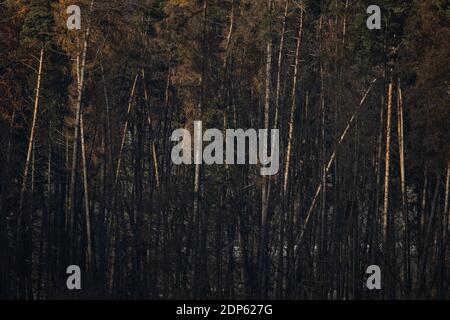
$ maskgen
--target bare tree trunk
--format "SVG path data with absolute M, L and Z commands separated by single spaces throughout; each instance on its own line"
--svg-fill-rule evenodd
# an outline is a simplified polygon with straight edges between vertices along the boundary
M 433 249 L 434 241 L 431 241 L 432 231 L 436 214 L 437 201 L 441 179 L 441 175 L 436 173 L 436 181 L 435 188 L 430 210 L 430 216 L 428 220 L 424 237 L 424 241 L 419 254 L 418 276 L 417 280 L 418 282 L 416 296 L 417 299 L 427 297 L 428 292 L 426 292 L 427 286 L 427 267 L 429 262 L 427 258 L 428 258 L 428 252 Z
M 80 131 L 81 145 L 83 172 L 84 199 L 85 209 L 86 228 L 87 244 L 87 270 L 90 271 L 92 259 L 92 249 L 91 234 L 90 217 L 89 202 L 88 181 L 87 168 L 86 155 L 84 133 L 83 115 L 81 112 L 80 119 Z
M 265 295 L 266 289 L 266 259 L 267 237 L 268 203 L 270 188 L 270 182 L 268 178 L 264 177 L 262 182 L 261 199 L 261 226 L 258 261 L 258 294 L 262 299 Z M 266 46 L 266 61 L 265 84 L 264 107 L 264 128 L 269 130 L 270 120 L 270 105 L 271 83 L 272 61 L 272 44 L 273 46 L 271 35 L 269 35 L 269 39 Z M 272 12 L 273 0 L 268 0 L 268 13 Z M 265 144 L 269 143 L 266 139 Z
M 42 47 L 40 51 L 39 67 L 38 71 L 38 75 L 36 87 L 35 97 L 31 130 L 28 143 L 27 155 L 25 163 L 19 202 L 19 208 L 17 224 L 17 244 L 19 244 L 21 233 L 20 231 L 22 226 L 23 208 L 24 196 L 26 189 L 27 184 L 27 180 L 33 150 L 35 135 L 35 131 L 38 113 L 39 99 L 40 94 L 42 73 L 44 54 L 44 48 Z
M 297 41 L 295 58 L 294 67 L 293 84 L 292 91 L 292 101 L 289 121 L 288 142 L 286 154 L 285 167 L 283 187 L 283 194 L 286 195 L 288 185 L 289 175 L 289 169 L 292 151 L 294 129 L 295 111 L 296 111 L 297 101 L 296 97 L 297 93 L 297 84 L 299 79 L 300 71 L 301 48 L 301 44 L 303 28 L 304 13 L 302 9 L 300 13 L 299 24 L 299 28 Z
M 156 150 L 155 142 L 153 140 L 152 143 L 152 151 L 154 166 L 155 175 L 156 181 L 156 186 L 158 190 L 160 187 L 159 167 L 158 164 L 158 158 Z
M 200 206 L 201 198 L 201 183 L 202 167 L 200 163 L 201 161 L 201 150 L 194 150 L 194 156 L 195 168 L 194 179 L 193 212 L 193 222 L 195 235 L 195 239 L 201 239 L 200 235 L 201 229 L 200 230 L 201 210 Z M 197 120 L 201 120 L 204 101 L 204 88 L 206 69 L 206 31 L 208 7 L 207 0 L 203 0 L 203 20 L 202 41 L 201 45 L 202 51 L 202 63 L 200 79 L 199 78 L 200 93 L 198 106 L 196 113 Z M 192 270 L 193 284 L 192 293 L 194 299 L 199 291 L 200 272 L 199 249 L 199 241 L 195 241 L 193 253 L 193 266 Z M 196 135 L 198 139 L 202 139 L 198 132 Z M 197 140 L 194 144 L 199 142 Z
M 128 105 L 127 114 L 125 124 L 123 129 L 121 143 L 118 158 L 114 183 L 114 186 L 116 189 L 118 181 L 120 173 L 121 163 L 123 150 L 125 143 L 128 127 L 128 123 L 129 117 L 133 103 L 136 85 L 139 73 L 138 72 L 134 78 L 134 80 L 132 86 L 129 100 Z
M 152 121 L 151 117 L 150 110 L 146 110 L 147 112 L 147 123 L 149 127 L 150 132 L 151 148 L 151 152 L 154 165 L 154 169 L 156 184 L 157 189 L 160 189 L 160 178 L 159 163 L 158 158 L 155 141 L 153 139 L 151 131 L 152 131 Z M 169 63 L 169 67 L 168 74 L 166 82 L 165 97 L 165 102 L 164 106 L 166 115 L 167 115 L 168 101 L 168 94 L 170 83 L 170 71 L 171 73 L 170 60 Z M 141 74 L 144 87 L 144 99 L 147 104 L 149 104 L 147 90 L 145 82 L 145 72 L 142 68 Z M 166 136 L 167 116 L 165 116 L 164 121 L 164 125 L 163 136 L 165 141 Z M 165 154 L 166 149 L 165 146 L 165 142 L 162 144 L 164 145 L 163 149 Z M 163 162 L 163 171 L 164 169 L 164 160 Z
M 398 84 L 398 130 L 399 150 L 400 170 L 401 182 L 402 204 L 402 208 L 404 228 L 404 238 L 405 242 L 404 247 L 404 271 L 406 287 L 406 294 L 409 295 L 410 289 L 410 256 L 409 249 L 410 251 L 409 236 L 409 224 L 408 209 L 406 195 L 405 177 L 404 142 L 404 138 L 403 107 L 403 100 L 401 87 L 399 79 Z
M 380 184 L 381 176 L 382 156 L 383 138 L 384 118 L 384 103 L 385 99 L 384 95 L 381 95 L 381 106 L 380 108 L 378 141 L 375 171 L 375 181 L 376 185 L 375 198 L 374 218 L 374 225 L 373 236 L 370 248 L 371 252 L 370 259 L 374 260 L 377 252 L 376 248 L 378 247 L 373 244 L 378 243 L 379 230 L 380 194 Z
M 231 40 L 234 28 L 235 15 L 234 12 L 235 0 L 230 0 L 232 1 L 231 8 L 230 21 L 228 33 L 226 38 L 225 51 L 225 56 L 223 66 L 224 70 L 227 67 L 228 63 L 228 55 L 229 47 Z
M 34 164 L 35 156 L 35 133 L 37 121 L 41 83 L 44 54 L 44 47 L 42 47 L 40 51 L 38 74 L 36 88 L 32 122 L 30 135 L 28 143 L 28 147 L 19 199 L 19 210 L 17 219 L 16 234 L 16 267 L 19 271 L 18 280 L 19 285 L 19 297 L 27 297 L 32 299 L 32 283 L 31 278 L 33 260 L 32 252 L 33 208 L 31 208 L 31 224 L 26 220 L 27 216 L 24 217 L 24 198 L 27 186 L 30 163 L 31 161 L 31 204 L 34 190 L 34 180 L 35 168 Z M 25 220 L 25 231 L 31 230 L 29 236 L 27 232 L 23 232 L 23 220 Z M 20 292 L 20 288 L 22 288 L 24 293 Z
M 385 169 L 384 190 L 383 219 L 383 238 L 384 265 L 383 267 L 385 271 L 386 276 L 385 280 L 388 285 L 386 292 L 386 297 L 389 298 L 391 297 L 392 289 L 393 284 L 391 274 L 394 270 L 387 270 L 388 264 L 391 260 L 391 251 L 392 245 L 390 241 L 390 233 L 391 229 L 390 222 L 393 218 L 389 217 L 389 196 L 390 162 L 391 135 L 392 115 L 392 91 L 393 89 L 392 78 L 388 86 L 387 120 L 386 133 Z M 392 264 L 391 266 L 393 269 L 394 267 Z
M 78 143 L 80 127 L 81 111 L 81 103 L 84 84 L 87 50 L 88 46 L 88 42 L 90 34 L 90 19 L 88 19 L 88 24 L 85 33 L 83 43 L 83 49 L 80 61 L 80 55 L 78 52 L 77 59 L 77 64 L 76 68 L 77 76 L 77 94 L 78 94 L 75 107 L 75 111 L 76 115 L 72 156 L 71 174 L 69 190 L 69 199 L 67 209 L 68 227 L 69 229 L 72 224 L 74 216 L 73 212 L 75 204 L 75 196 L 76 174 L 76 170 L 78 159 Z M 94 3 L 94 0 L 91 0 L 90 6 L 90 10 L 89 14 L 91 15 Z
M 278 65 L 277 76 L 275 96 L 275 117 L 273 127 L 278 129 L 278 121 L 280 112 L 280 108 L 281 100 L 280 102 L 281 90 L 281 81 L 282 65 L 284 49 L 286 23 L 289 6 L 289 1 L 287 0 L 285 2 L 285 7 L 283 17 L 282 27 L 281 34 L 279 49 L 278 60 Z
M 386 139 L 385 165 L 385 171 L 384 194 L 383 219 L 384 250 L 388 249 L 387 248 L 388 242 L 388 232 L 389 224 L 388 220 L 389 192 L 389 184 L 390 162 L 390 155 L 391 133 L 392 107 L 392 95 L 393 85 L 391 81 L 388 87 L 388 97 L 387 116 Z
M 282 204 L 280 216 L 281 221 L 279 229 L 279 237 L 276 275 L 275 276 L 276 286 L 275 293 L 278 298 L 282 298 L 284 287 L 283 283 L 284 261 L 284 254 L 285 250 L 284 248 L 285 230 L 287 215 L 286 199 L 282 199 Z M 285 4 L 280 41 L 278 59 L 278 65 L 276 86 L 275 99 L 275 117 L 273 127 L 281 129 L 281 120 L 279 125 L 281 98 L 281 78 L 284 47 L 287 17 L 289 6 L 289 1 L 285 0 Z

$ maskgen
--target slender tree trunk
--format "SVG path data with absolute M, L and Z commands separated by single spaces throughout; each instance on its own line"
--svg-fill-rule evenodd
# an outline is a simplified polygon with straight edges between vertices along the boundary
M 384 195 L 383 210 L 383 242 L 384 260 L 385 262 L 384 267 L 386 276 L 385 280 L 388 284 L 388 288 L 386 292 L 386 297 L 388 298 L 391 296 L 393 283 L 390 274 L 394 271 L 392 270 L 387 271 L 387 267 L 390 265 L 387 263 L 392 261 L 390 235 L 391 228 L 390 223 L 393 219 L 388 215 L 389 211 L 389 195 L 390 173 L 390 160 L 391 138 L 392 112 L 392 97 L 393 85 L 391 80 L 388 86 L 388 94 L 387 113 L 386 140 L 385 163 Z M 393 269 L 395 267 L 391 265 Z
M 31 280 L 26 278 L 31 277 L 30 271 L 27 266 L 32 264 L 32 254 L 29 255 L 27 260 L 28 251 L 27 253 L 28 245 L 31 245 L 32 239 L 28 239 L 27 233 L 23 231 L 23 219 L 27 222 L 25 217 L 24 219 L 24 198 L 27 186 L 30 163 L 31 161 L 32 189 L 34 185 L 34 157 L 35 135 L 37 122 L 42 73 L 44 56 L 44 47 L 42 47 L 40 51 L 38 74 L 36 86 L 32 121 L 30 134 L 28 144 L 27 153 L 19 199 L 19 204 L 17 221 L 16 240 L 16 267 L 19 272 L 18 280 L 20 287 L 29 287 Z M 25 230 L 31 229 L 29 237 L 32 237 L 32 224 L 25 223 Z M 19 298 L 21 294 L 19 291 Z M 31 215 L 33 214 L 31 209 Z M 26 289 L 24 291 L 25 294 Z
M 284 288 L 283 284 L 284 260 L 285 245 L 284 244 L 285 232 L 285 228 L 287 216 L 286 203 L 285 199 L 282 199 L 282 204 L 280 216 L 281 221 L 279 231 L 279 236 L 277 264 L 276 275 L 275 274 L 276 284 L 276 297 L 281 298 L 283 293 Z M 285 0 L 285 8 L 283 18 L 279 49 L 278 60 L 278 65 L 276 86 L 275 101 L 275 117 L 273 127 L 276 129 L 282 127 L 279 124 L 279 115 L 281 111 L 280 108 L 281 103 L 280 99 L 281 93 L 281 77 L 283 57 L 284 50 L 284 46 L 286 23 L 289 6 L 289 1 Z
M 276 85 L 275 98 L 275 117 L 273 127 L 278 128 L 279 117 L 280 113 L 281 95 L 281 82 L 282 66 L 284 50 L 286 24 L 289 6 L 289 1 L 287 0 L 285 2 L 285 7 L 283 17 L 282 27 L 280 41 L 278 57 L 278 65 Z
M 283 194 L 286 195 L 288 185 L 289 175 L 289 170 L 292 151 L 293 146 L 294 128 L 295 113 L 297 105 L 297 84 L 299 80 L 300 71 L 301 49 L 301 44 L 303 29 L 303 25 L 304 13 L 302 9 L 300 13 L 299 24 L 299 28 L 296 49 L 293 80 L 292 95 L 291 97 L 292 101 L 288 128 L 288 141 L 286 154 L 285 167 L 283 187 Z
M 392 81 L 388 87 L 388 97 L 387 116 L 386 139 L 385 165 L 384 193 L 383 218 L 383 225 L 384 245 L 384 249 L 387 250 L 388 240 L 389 216 L 388 218 L 389 195 L 389 184 L 390 162 L 390 155 L 391 133 L 392 109 L 392 92 L 393 86 Z
M 75 202 L 76 171 L 78 159 L 78 142 L 80 131 L 80 122 L 82 110 L 82 104 L 81 106 L 85 75 L 86 59 L 88 46 L 88 42 L 90 34 L 90 18 L 88 18 L 88 22 L 83 41 L 83 49 L 80 60 L 80 54 L 77 55 L 77 94 L 78 94 L 75 106 L 76 119 L 75 122 L 74 137 L 72 155 L 71 173 L 69 189 L 69 196 L 67 209 L 68 229 L 73 225 Z M 94 1 L 92 0 L 90 4 L 89 16 L 92 13 Z M 69 230 L 65 230 L 70 234 Z
M 235 17 L 234 8 L 235 4 L 235 0 L 231 0 L 231 5 L 230 22 L 228 32 L 226 39 L 225 50 L 225 56 L 223 66 L 224 69 L 226 69 L 228 64 L 228 55 L 229 47 L 231 40 L 234 28 Z
M 419 264 L 418 271 L 419 271 L 417 280 L 418 282 L 417 290 L 416 294 L 416 298 L 426 298 L 428 293 L 426 290 L 427 288 L 427 267 L 430 263 L 427 258 L 428 258 L 428 252 L 433 249 L 434 241 L 431 241 L 435 219 L 436 212 L 437 202 L 441 180 L 441 175 L 436 173 L 436 180 L 435 189 L 431 206 L 430 211 L 430 217 L 429 217 L 425 232 L 423 245 L 419 253 Z
M 193 205 L 193 223 L 194 225 L 195 239 L 200 239 L 201 213 L 200 203 L 201 201 L 201 183 L 202 167 L 200 163 L 201 161 L 201 150 L 195 150 L 194 158 L 198 160 L 195 162 Z M 199 78 L 200 93 L 198 106 L 196 113 L 197 120 L 201 121 L 204 101 L 204 87 L 206 72 L 206 35 L 208 5 L 207 0 L 203 0 L 203 20 L 202 41 L 201 45 L 202 51 L 202 63 L 200 79 Z M 200 290 L 199 285 L 200 270 L 199 241 L 195 241 L 193 248 L 193 267 L 192 272 L 193 276 L 193 286 L 192 290 L 193 298 L 195 298 Z M 201 139 L 201 133 L 197 132 L 196 135 L 198 139 Z M 199 142 L 197 140 L 194 144 Z
M 33 149 L 35 137 L 35 130 L 37 121 L 38 113 L 39 101 L 41 86 L 42 71 L 43 65 L 44 53 L 44 49 L 42 46 L 40 53 L 39 65 L 37 82 L 36 86 L 35 97 L 31 130 L 28 143 L 27 156 L 26 158 L 23 176 L 19 202 L 19 208 L 17 224 L 17 244 L 19 244 L 21 233 L 20 231 L 22 226 L 23 209 L 24 196 L 26 189 L 27 184 L 27 180 Z
M 449 196 L 450 176 L 450 147 L 449 149 L 449 160 L 447 166 L 447 171 L 445 188 L 444 209 L 444 214 L 446 218 L 446 222 L 444 230 L 445 232 L 444 237 L 447 241 L 450 229 L 450 219 L 449 200 Z
M 449 158 L 447 168 L 445 187 L 444 203 L 443 220 L 443 226 L 442 242 L 440 256 L 441 256 L 439 269 L 440 275 L 440 286 L 439 284 L 440 298 L 445 299 L 449 285 L 450 279 L 446 279 L 446 264 L 448 243 L 449 239 L 450 223 L 449 197 L 450 181 L 450 146 L 449 148 L 448 156 Z
M 114 187 L 117 188 L 118 179 L 119 179 L 121 165 L 123 150 L 124 147 L 127 134 L 129 119 L 130 114 L 133 103 L 136 86 L 137 80 L 139 75 L 138 72 L 134 78 L 134 79 L 131 90 L 128 106 L 125 124 L 123 129 L 121 143 L 119 151 L 115 177 Z
M 409 222 L 407 201 L 406 197 L 405 174 L 405 161 L 404 156 L 405 152 L 404 147 L 404 143 L 403 100 L 401 87 L 399 79 L 398 84 L 398 130 L 399 150 L 400 170 L 401 182 L 402 204 L 402 208 L 404 228 L 404 274 L 406 286 L 406 293 L 408 297 L 410 290 L 410 252 L 409 254 L 410 246 L 409 241 L 410 237 L 409 232 Z
M 266 295 L 266 261 L 267 257 L 266 253 L 267 243 L 267 231 L 268 209 L 268 202 L 270 190 L 270 182 L 268 178 L 264 177 L 262 182 L 261 199 L 261 226 L 258 261 L 258 288 L 259 286 L 258 294 L 261 299 Z M 272 38 L 270 34 L 266 46 L 266 59 L 265 82 L 264 109 L 264 129 L 270 129 L 270 106 L 271 84 L 272 60 Z M 268 13 L 270 14 L 272 11 L 273 0 L 268 0 Z M 266 139 L 265 144 L 269 143 Z
M 92 255 L 91 227 L 90 214 L 89 202 L 88 179 L 86 156 L 84 133 L 83 113 L 80 116 L 80 131 L 81 145 L 83 172 L 84 201 L 85 209 L 86 228 L 87 250 L 86 254 L 87 256 L 87 260 L 86 262 L 88 271 L 91 271 Z

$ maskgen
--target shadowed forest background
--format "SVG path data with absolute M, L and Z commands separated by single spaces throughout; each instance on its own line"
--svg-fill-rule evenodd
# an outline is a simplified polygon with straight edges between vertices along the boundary
M 382 0 L 79 0 L 1 0 L 0 13 L 0 299 L 112 298 L 117 299 L 229 298 L 278 299 L 446 299 L 450 297 L 450 220 L 449 201 L 450 167 L 449 41 L 450 37 L 449 2 L 444 0 L 414 1 Z M 194 120 L 202 120 L 204 128 L 280 128 L 280 172 L 273 176 L 261 176 L 257 165 L 174 166 L 170 159 L 172 130 L 192 127 Z M 365 286 L 366 268 L 374 263 L 382 268 L 382 290 L 369 291 Z M 75 264 L 82 268 L 82 291 L 68 291 L 66 267 Z M 382 9 L 382 30 L 368 30 L 366 8 L 373 3 Z M 66 8 L 73 3 L 81 7 L 82 30 L 68 30 Z

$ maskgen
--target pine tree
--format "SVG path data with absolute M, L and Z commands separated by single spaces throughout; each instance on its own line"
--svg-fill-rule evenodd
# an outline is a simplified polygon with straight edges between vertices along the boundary
M 51 1 L 47 0 L 32 0 L 28 2 L 28 11 L 22 27 L 21 34 L 21 39 L 25 45 L 32 46 L 44 46 L 48 45 L 52 37 L 53 20 L 51 6 Z

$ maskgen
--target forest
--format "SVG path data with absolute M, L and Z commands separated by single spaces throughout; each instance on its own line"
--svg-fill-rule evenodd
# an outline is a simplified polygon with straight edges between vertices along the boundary
M 446 0 L 28 0 L 0 0 L 0 299 L 15 300 L 93 299 L 226 299 L 339 300 L 450 299 L 450 220 L 449 199 L 450 177 L 450 6 Z M 261 164 L 174 164 L 171 157 L 173 131 L 182 127 L 193 133 L 195 121 L 202 121 L 204 129 L 260 129 L 279 129 L 279 171 L 273 175 L 260 175 Z M 82 290 L 68 290 L 66 269 L 73 264 L 81 268 Z M 381 291 L 366 288 L 368 266 L 378 265 L 382 273 Z M 381 29 L 367 28 L 367 8 L 373 4 L 381 7 Z M 69 29 L 67 8 L 74 4 L 81 8 L 81 28 Z

